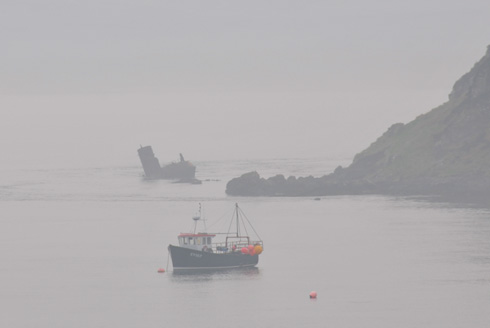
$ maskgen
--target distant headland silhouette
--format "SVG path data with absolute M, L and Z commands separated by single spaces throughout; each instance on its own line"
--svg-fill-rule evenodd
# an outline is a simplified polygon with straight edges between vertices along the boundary
M 246 196 L 310 196 L 372 194 L 407 195 L 440 195 L 464 199 L 476 197 L 484 198 L 490 195 L 490 45 L 486 53 L 474 66 L 471 70 L 456 81 L 447 102 L 406 124 L 398 123 L 393 125 L 380 137 L 366 149 L 356 155 L 351 165 L 344 168 L 339 166 L 333 173 L 318 178 L 310 177 L 286 177 L 279 175 L 266 179 L 260 177 L 257 172 L 249 172 L 228 182 L 226 189 L 227 195 Z

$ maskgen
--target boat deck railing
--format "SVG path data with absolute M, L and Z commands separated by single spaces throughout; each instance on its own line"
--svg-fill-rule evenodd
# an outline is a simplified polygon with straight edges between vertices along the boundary
M 230 241 L 215 243 L 212 244 L 212 248 L 213 252 L 222 253 L 235 252 L 233 251 L 239 252 L 243 247 L 247 247 L 250 245 L 256 246 L 257 245 L 261 246 L 263 249 L 263 241 L 259 240 L 257 241 L 246 241 L 248 242 L 242 241 Z

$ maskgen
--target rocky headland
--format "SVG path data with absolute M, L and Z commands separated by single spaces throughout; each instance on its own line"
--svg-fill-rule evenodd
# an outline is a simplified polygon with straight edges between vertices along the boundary
M 366 149 L 356 155 L 351 165 L 344 168 L 339 166 L 334 172 L 319 178 L 309 177 L 286 177 L 279 175 L 267 179 L 261 178 L 257 172 L 249 172 L 228 182 L 226 190 L 227 195 L 252 196 L 311 196 L 367 194 L 414 195 L 439 195 L 462 198 L 469 197 L 490 197 L 490 45 L 485 55 L 473 68 L 455 83 L 447 102 L 406 124 L 398 123 L 393 125 L 380 137 Z

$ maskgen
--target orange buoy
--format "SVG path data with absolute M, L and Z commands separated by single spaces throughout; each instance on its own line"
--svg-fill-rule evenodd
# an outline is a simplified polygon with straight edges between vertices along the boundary
M 161 268 L 159 268 L 157 272 L 160 273 L 164 273 L 165 271 L 165 269 Z
M 309 295 L 310 297 L 310 299 L 316 299 L 317 297 L 317 292 L 315 291 L 311 291 Z

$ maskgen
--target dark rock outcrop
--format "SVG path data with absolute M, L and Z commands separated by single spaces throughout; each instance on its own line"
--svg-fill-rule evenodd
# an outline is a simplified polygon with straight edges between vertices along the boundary
M 486 55 L 467 73 L 456 82 L 447 102 L 407 124 L 398 123 L 393 125 L 377 140 L 366 149 L 355 156 L 351 165 L 345 168 L 339 167 L 332 173 L 320 178 L 286 178 L 279 176 L 268 179 L 261 179 L 257 173 L 244 175 L 229 182 L 227 186 L 227 194 L 249 196 L 255 195 L 268 196 L 284 195 L 289 196 L 316 196 L 320 195 L 377 193 L 382 194 L 428 194 L 457 196 L 490 195 L 490 45 Z

